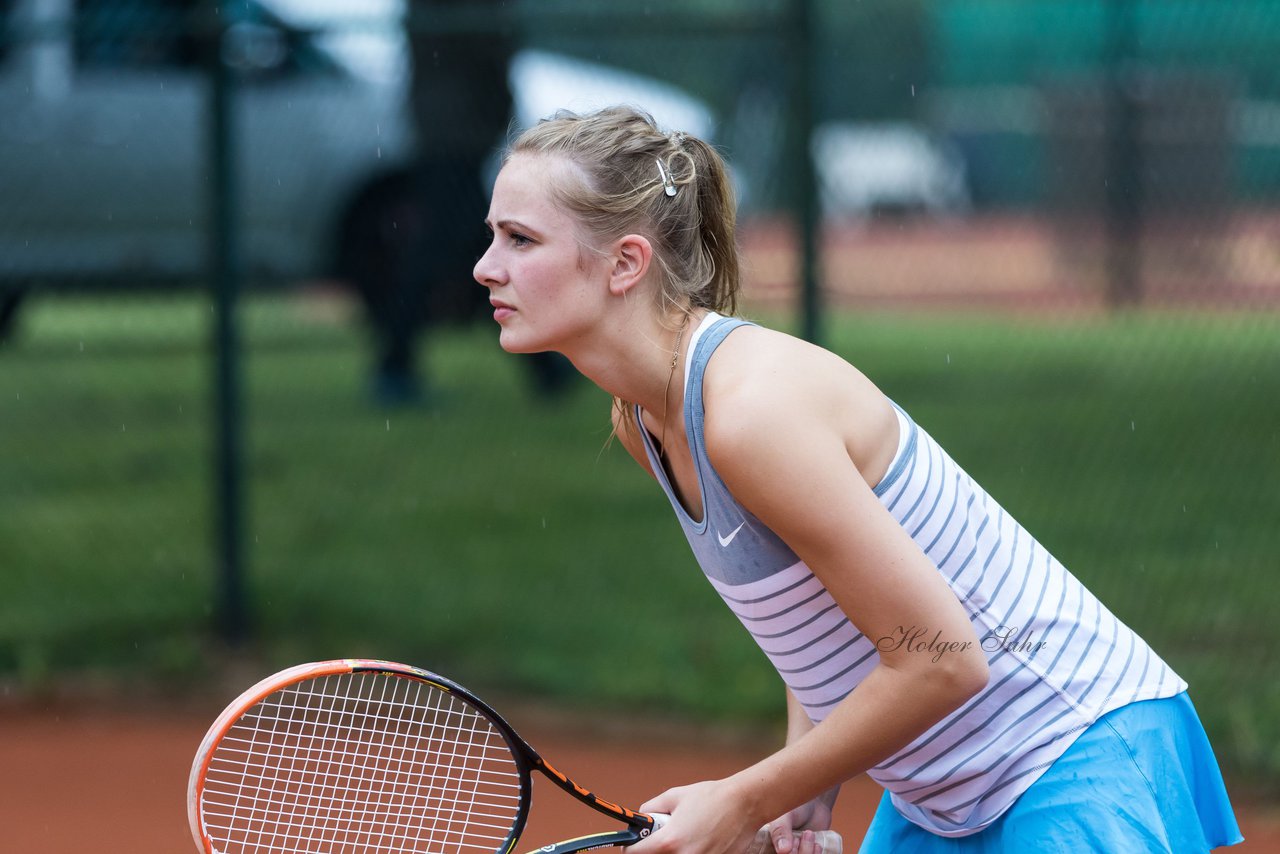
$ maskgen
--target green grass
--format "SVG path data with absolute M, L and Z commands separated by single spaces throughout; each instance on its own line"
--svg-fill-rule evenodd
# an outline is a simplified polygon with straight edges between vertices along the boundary
M 534 399 L 517 360 L 502 353 L 488 327 L 433 335 L 424 354 L 439 393 L 435 407 L 384 411 L 366 403 L 364 341 L 354 324 L 336 322 L 314 301 L 278 297 L 253 300 L 245 312 L 247 535 L 255 656 L 266 666 L 325 656 L 370 655 L 412 661 L 481 689 L 581 705 L 761 722 L 782 711 L 775 675 L 698 573 L 665 499 L 618 448 L 605 449 L 608 399 L 585 385 L 555 404 Z M 858 365 L 949 449 L 954 457 L 1186 677 L 1218 749 L 1235 772 L 1280 776 L 1280 632 L 1275 557 L 1280 547 L 1280 316 L 1180 314 L 1001 319 L 883 314 L 830 317 L 831 345 Z M 0 580 L 0 679 L 35 692 L 67 673 L 90 670 L 125 680 L 140 666 L 166 690 L 181 691 L 219 660 L 211 631 L 216 572 L 212 550 L 209 307 L 189 298 L 48 299 L 35 303 L 20 338 L 0 351 Z

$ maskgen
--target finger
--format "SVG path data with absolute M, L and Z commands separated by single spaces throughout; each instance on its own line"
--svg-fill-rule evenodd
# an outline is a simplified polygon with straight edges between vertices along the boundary
M 672 814 L 679 801 L 680 791 L 677 787 L 661 793 L 642 804 L 639 809 L 646 814 L 661 813 L 667 815 Z
M 652 831 L 644 836 L 637 842 L 627 848 L 628 854 L 643 854 L 653 846 L 653 840 L 660 835 L 658 831 L 671 819 L 668 814 L 653 812 L 648 814 L 654 823 Z M 659 840 L 658 844 L 661 848 L 664 840 Z
M 779 854 L 791 854 L 794 847 L 793 833 L 789 816 L 784 817 L 765 826 L 772 841 L 773 850 Z
M 843 841 L 841 835 L 834 831 L 820 831 L 815 833 L 815 850 L 814 854 L 842 854 L 843 846 Z

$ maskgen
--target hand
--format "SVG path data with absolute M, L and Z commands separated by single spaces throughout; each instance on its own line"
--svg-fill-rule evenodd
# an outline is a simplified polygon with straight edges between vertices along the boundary
M 753 839 L 757 829 L 723 781 L 710 781 L 671 789 L 643 804 L 640 811 L 651 813 L 664 813 L 671 816 L 660 830 L 629 848 L 629 854 L 741 854 L 747 850 Z
M 822 854 L 822 850 L 814 833 L 829 830 L 831 825 L 833 793 L 828 793 L 768 823 L 756 837 L 747 854 L 768 854 L 772 851 L 778 854 Z

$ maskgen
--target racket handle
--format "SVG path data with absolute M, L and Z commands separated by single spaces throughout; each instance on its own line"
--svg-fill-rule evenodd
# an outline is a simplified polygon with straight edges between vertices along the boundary
M 820 854 L 842 854 L 843 842 L 841 835 L 837 831 L 825 830 L 815 832 L 815 840 Z M 763 827 L 757 833 L 748 848 L 746 854 L 774 854 L 774 849 L 768 827 Z M 654 822 L 654 832 L 662 827 L 671 817 L 667 814 L 651 813 L 650 817 Z

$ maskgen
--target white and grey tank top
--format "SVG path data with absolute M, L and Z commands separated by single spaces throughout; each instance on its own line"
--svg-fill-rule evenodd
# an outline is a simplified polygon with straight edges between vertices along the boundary
M 977 833 L 1001 815 L 1087 727 L 1107 712 L 1135 701 L 1177 695 L 1187 686 L 1138 635 L 1122 623 L 988 495 L 896 404 L 900 435 L 897 453 L 874 493 L 944 577 L 968 613 L 991 669 L 986 689 L 867 773 L 890 792 L 894 805 L 905 818 L 943 837 Z M 757 642 L 814 722 L 820 722 L 878 663 L 877 645 L 904 643 L 924 654 L 933 654 L 927 628 L 903 627 L 901 637 L 868 638 L 857 630 L 820 581 L 785 543 L 735 500 L 710 463 L 703 436 L 703 376 L 711 356 L 722 340 L 746 321 L 708 314 L 689 343 L 685 377 L 685 423 L 702 499 L 702 513 L 697 521 L 683 508 L 660 461 L 653 437 L 641 430 L 651 466 L 670 501 L 704 574 Z

